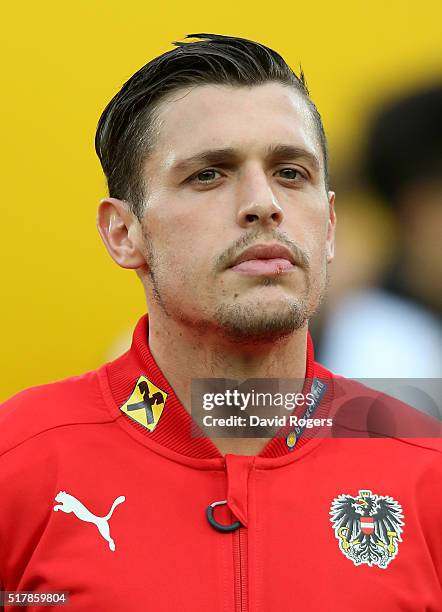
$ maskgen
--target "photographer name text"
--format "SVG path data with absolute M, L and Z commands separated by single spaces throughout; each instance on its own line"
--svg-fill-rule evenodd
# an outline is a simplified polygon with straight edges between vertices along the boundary
M 205 415 L 202 420 L 205 427 L 283 427 L 287 426 L 294 427 L 304 427 L 308 429 L 315 427 L 330 427 L 334 424 L 331 418 L 300 418 L 295 415 L 286 415 L 270 417 L 259 417 L 256 415 L 241 416 L 237 415 L 231 415 L 227 417 L 215 417 L 211 415 Z

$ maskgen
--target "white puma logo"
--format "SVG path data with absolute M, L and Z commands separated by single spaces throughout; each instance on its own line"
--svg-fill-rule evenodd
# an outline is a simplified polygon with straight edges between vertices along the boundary
M 53 510 L 56 511 L 61 510 L 66 513 L 72 512 L 82 521 L 94 523 L 97 527 L 104 539 L 108 541 L 110 550 L 115 551 L 115 545 L 114 541 L 110 536 L 109 526 L 108 521 L 117 505 L 125 501 L 125 496 L 120 496 L 115 499 L 108 514 L 103 517 L 96 516 L 89 511 L 78 499 L 64 491 L 60 491 L 55 498 L 55 501 L 60 502 L 60 504 L 54 506 Z

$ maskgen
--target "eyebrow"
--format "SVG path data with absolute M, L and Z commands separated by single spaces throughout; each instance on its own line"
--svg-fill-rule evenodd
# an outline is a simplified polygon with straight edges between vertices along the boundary
M 174 171 L 185 171 L 190 170 L 195 167 L 214 165 L 228 165 L 232 166 L 240 161 L 240 156 L 236 150 L 232 148 L 220 148 L 218 149 L 210 149 L 202 151 L 188 158 L 177 161 L 171 168 Z
M 172 166 L 171 170 L 181 172 L 195 168 L 193 167 L 216 165 L 233 166 L 239 163 L 243 156 L 234 148 L 227 147 L 227 148 L 210 149 L 202 151 L 190 157 L 178 161 Z M 304 148 L 286 144 L 269 145 L 266 150 L 266 159 L 271 162 L 281 161 L 290 159 L 295 160 L 305 160 L 312 166 L 315 171 L 319 171 L 320 167 L 320 163 L 318 157 L 310 151 Z
M 318 157 L 311 151 L 302 147 L 284 144 L 279 144 L 277 145 L 271 145 L 267 148 L 266 155 L 272 161 L 281 161 L 289 159 L 298 160 L 306 160 L 313 168 L 317 173 L 320 169 L 320 162 Z

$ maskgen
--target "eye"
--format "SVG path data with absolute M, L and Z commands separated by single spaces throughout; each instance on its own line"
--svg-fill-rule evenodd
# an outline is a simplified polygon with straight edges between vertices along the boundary
M 191 181 L 196 183 L 203 184 L 208 184 L 212 182 L 218 178 L 216 175 L 222 176 L 217 170 L 209 168 L 199 172 L 191 177 L 190 178 Z
M 306 179 L 306 177 L 300 170 L 293 168 L 288 167 L 278 170 L 282 178 L 295 182 L 297 182 Z

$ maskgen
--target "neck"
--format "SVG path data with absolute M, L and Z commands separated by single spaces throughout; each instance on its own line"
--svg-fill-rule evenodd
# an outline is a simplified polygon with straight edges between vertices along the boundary
M 307 326 L 295 331 L 289 335 L 279 339 L 239 343 L 215 331 L 200 331 L 164 316 L 153 308 L 149 308 L 149 348 L 154 359 L 183 406 L 191 413 L 191 387 L 192 379 L 201 378 L 230 378 L 242 380 L 250 378 L 290 378 L 299 380 L 301 389 L 305 375 L 306 363 Z M 213 441 L 223 454 L 228 453 L 251 455 L 259 453 L 269 440 L 268 438 L 213 438 Z

